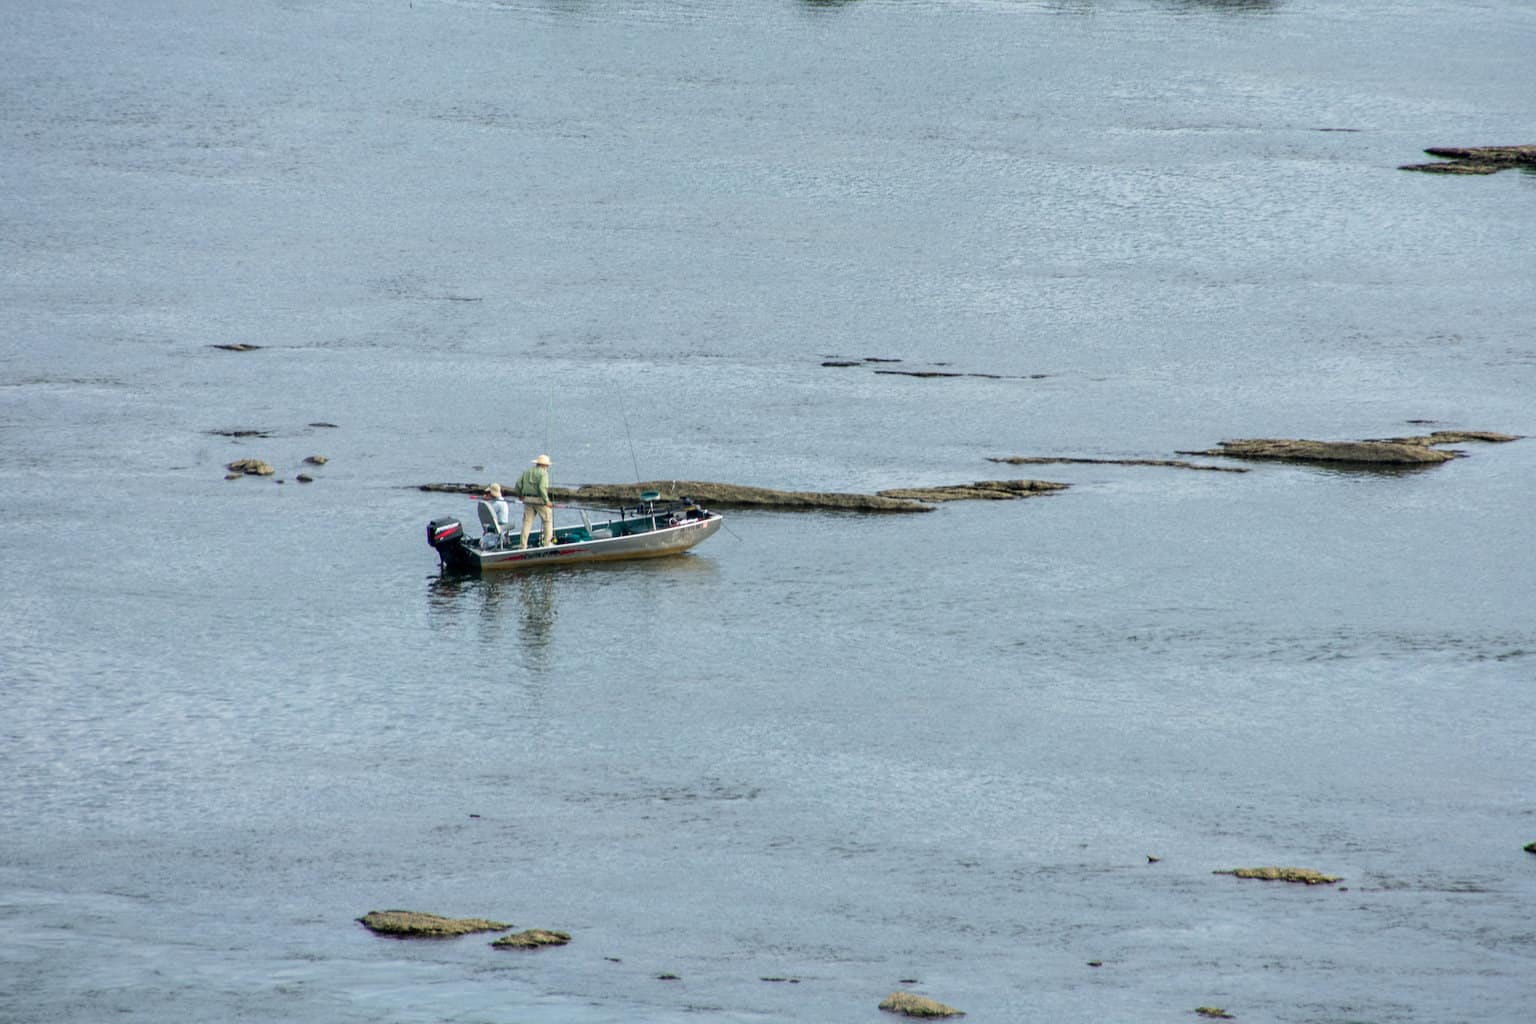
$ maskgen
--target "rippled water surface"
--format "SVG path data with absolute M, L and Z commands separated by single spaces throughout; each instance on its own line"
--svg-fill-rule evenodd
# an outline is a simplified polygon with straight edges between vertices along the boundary
M 1279 1022 L 1526 1022 L 1536 994 L 1536 786 L 1529 755 L 1536 715 L 1536 442 L 1461 445 L 1468 457 L 1415 473 L 1254 464 L 1246 474 L 1110 465 L 999 466 L 998 455 L 1164 459 L 1232 437 L 1372 438 L 1457 428 L 1536 434 L 1536 175 L 1446 177 L 1399 172 L 1428 146 L 1531 143 L 1536 12 L 1527 2 L 1431 3 L 579 0 L 112 4 L 80 0 L 0 10 L 0 925 L 0 1020 L 494 1021 L 878 1021 L 878 1000 L 901 987 L 962 1007 L 973 1021 L 1189 1021 L 1198 1005 Z M 416 484 L 513 479 L 538 451 L 552 453 L 557 484 L 679 478 L 846 492 L 1030 475 L 1071 484 L 1048 498 L 948 504 L 923 515 L 731 512 L 725 531 L 686 557 L 482 581 L 440 579 L 422 527 L 472 503 Z M 490 949 L 484 936 L 415 944 L 372 937 L 354 919 L 393 906 L 571 931 L 571 945 L 524 955 Z M 1312 889 L 1211 874 L 1225 867 L 1296 864 L 1345 878 Z M 223 478 L 228 461 L 265 458 L 283 481 Z

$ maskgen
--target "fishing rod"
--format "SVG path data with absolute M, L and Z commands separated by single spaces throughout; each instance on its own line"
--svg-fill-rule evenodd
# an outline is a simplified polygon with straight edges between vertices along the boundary
M 622 392 L 619 392 L 618 399 L 627 439 L 632 459 L 632 464 L 635 471 L 635 477 L 637 484 L 641 482 L 637 459 L 627 418 L 627 413 L 623 401 Z

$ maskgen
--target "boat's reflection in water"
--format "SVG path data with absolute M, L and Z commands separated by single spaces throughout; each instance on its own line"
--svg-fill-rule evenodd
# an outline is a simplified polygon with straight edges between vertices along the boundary
M 429 618 L 434 627 L 455 629 L 473 622 L 480 642 L 493 649 L 502 638 L 509 623 L 515 621 L 522 662 L 531 670 L 546 670 L 555 640 L 560 596 L 582 607 L 654 597 L 660 589 L 716 578 L 719 570 L 714 560 L 688 553 L 653 559 L 591 563 L 493 573 L 480 577 L 435 576 L 428 585 Z

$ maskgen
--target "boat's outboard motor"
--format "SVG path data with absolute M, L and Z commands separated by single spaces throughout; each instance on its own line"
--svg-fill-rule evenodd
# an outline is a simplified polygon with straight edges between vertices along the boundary
M 429 545 L 442 555 L 442 547 L 458 544 L 464 535 L 462 524 L 457 518 L 446 518 L 431 521 L 427 526 L 427 538 Z

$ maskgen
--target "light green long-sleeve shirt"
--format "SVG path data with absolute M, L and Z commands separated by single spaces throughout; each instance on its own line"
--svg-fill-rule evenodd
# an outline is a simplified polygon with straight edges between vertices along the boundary
M 523 472 L 515 485 L 516 491 L 526 504 L 538 504 L 547 505 L 551 503 L 548 490 L 549 486 L 548 472 L 543 466 L 534 465 Z

